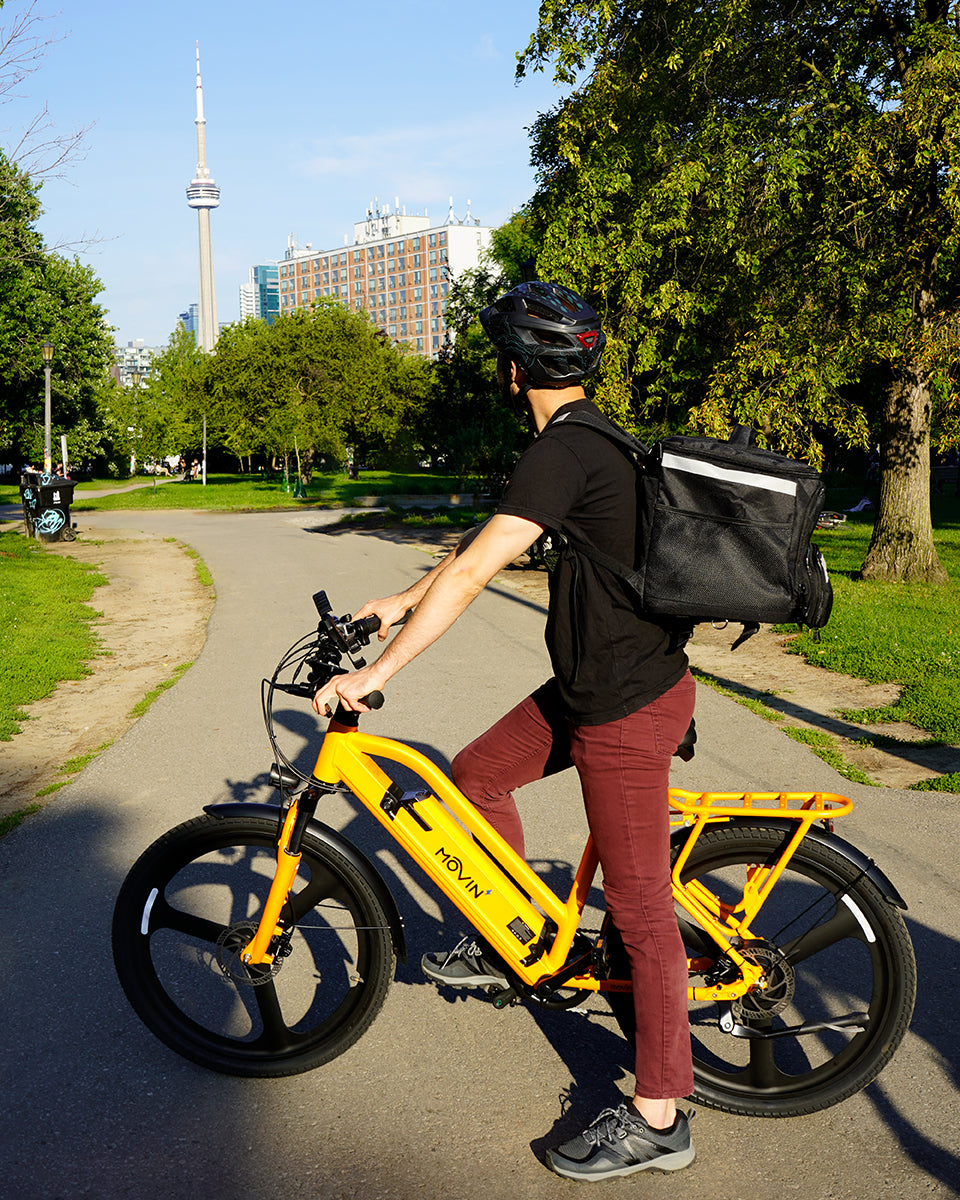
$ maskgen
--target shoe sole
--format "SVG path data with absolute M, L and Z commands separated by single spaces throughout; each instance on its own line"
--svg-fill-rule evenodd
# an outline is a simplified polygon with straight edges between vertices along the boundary
M 548 1167 L 555 1173 L 563 1177 L 580 1182 L 591 1182 L 629 1175 L 643 1171 L 653 1171 L 670 1172 L 679 1170 L 689 1166 L 696 1158 L 695 1148 L 691 1145 L 687 1150 L 675 1152 L 642 1163 L 626 1164 L 622 1167 L 593 1172 L 577 1169 L 578 1164 L 567 1165 L 565 1160 L 557 1161 L 553 1151 L 547 1151 L 546 1158 Z

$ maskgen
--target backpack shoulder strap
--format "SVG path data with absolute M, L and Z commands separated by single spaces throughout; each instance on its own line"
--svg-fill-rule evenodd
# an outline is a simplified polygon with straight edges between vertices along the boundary
M 650 452 L 646 446 L 606 416 L 590 409 L 563 413 L 550 424 L 545 432 L 558 428 L 561 424 L 576 425 L 592 429 L 616 444 L 638 467 Z M 605 568 L 632 587 L 637 588 L 637 573 L 634 567 L 619 561 L 578 536 L 566 526 L 561 526 L 558 531 L 568 546 Z
M 648 455 L 649 450 L 647 446 L 606 416 L 588 409 L 581 411 L 563 413 L 553 421 L 548 428 L 556 428 L 563 424 L 572 424 L 590 428 L 603 435 L 642 460 Z

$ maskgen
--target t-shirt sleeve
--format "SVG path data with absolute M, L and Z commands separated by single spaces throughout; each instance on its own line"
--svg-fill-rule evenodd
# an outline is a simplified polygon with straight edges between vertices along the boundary
M 551 529 L 557 529 L 583 494 L 587 484 L 587 474 L 573 450 L 557 437 L 539 437 L 521 457 L 505 488 L 498 512 L 518 516 L 535 521 Z

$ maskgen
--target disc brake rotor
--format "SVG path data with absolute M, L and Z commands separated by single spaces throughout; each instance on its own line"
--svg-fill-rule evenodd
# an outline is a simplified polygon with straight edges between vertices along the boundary
M 765 944 L 752 944 L 740 950 L 745 959 L 762 968 L 764 973 L 761 981 L 754 989 L 731 1003 L 731 1012 L 737 1021 L 746 1023 L 767 1019 L 782 1012 L 791 1003 L 795 989 L 795 975 L 792 967 L 781 951 L 774 946 Z
M 224 929 L 216 941 L 216 960 L 221 972 L 235 983 L 256 987 L 264 984 L 277 975 L 283 963 L 283 957 L 277 953 L 272 963 L 263 963 L 249 966 L 242 961 L 241 954 L 257 932 L 258 924 L 250 922 L 238 922 Z

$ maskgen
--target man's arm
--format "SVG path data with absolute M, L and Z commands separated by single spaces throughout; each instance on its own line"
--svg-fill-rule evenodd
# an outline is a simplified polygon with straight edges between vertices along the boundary
M 523 553 L 544 531 L 543 525 L 517 516 L 497 514 L 484 525 L 471 543 L 436 568 L 412 616 L 377 662 L 358 672 L 336 677 L 313 700 L 314 710 L 322 714 L 337 698 L 349 711 L 368 711 L 360 697 L 382 688 L 394 674 L 439 638 L 448 629 L 499 570 Z
M 455 548 L 451 551 L 433 568 L 403 592 L 388 597 L 367 601 L 355 615 L 355 620 L 376 614 L 380 619 L 381 623 L 378 635 L 380 641 L 385 640 L 391 626 L 407 612 L 417 606 L 436 579 L 456 558 L 460 556 L 475 539 L 486 525 L 488 521 L 469 530 L 461 539 Z

